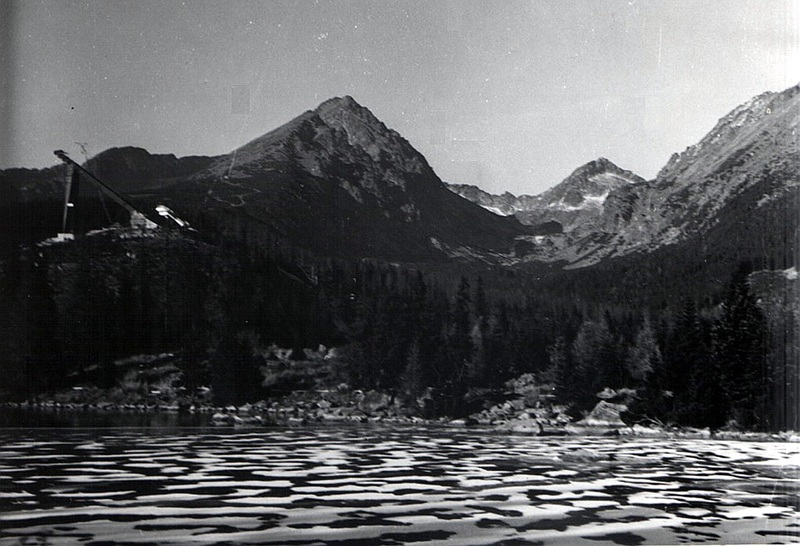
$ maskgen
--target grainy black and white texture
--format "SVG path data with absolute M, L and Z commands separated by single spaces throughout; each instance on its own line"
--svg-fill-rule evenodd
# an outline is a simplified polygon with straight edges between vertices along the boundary
M 43 430 L 0 433 L 0 496 L 4 506 L 0 538 L 3 544 L 25 543 L 38 537 L 52 544 L 76 543 L 245 544 L 406 544 L 410 543 L 493 544 L 578 544 L 785 543 L 799 540 L 797 481 L 800 445 L 692 439 L 542 438 L 474 433 L 449 429 L 369 426 L 302 430 L 175 432 Z

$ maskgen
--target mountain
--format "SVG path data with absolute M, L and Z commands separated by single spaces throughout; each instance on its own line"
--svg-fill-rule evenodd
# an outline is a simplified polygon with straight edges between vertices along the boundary
M 447 187 L 455 193 L 497 214 L 506 215 L 514 215 L 525 225 L 540 225 L 550 222 L 556 222 L 562 226 L 563 231 L 571 231 L 575 225 L 583 223 L 600 215 L 605 201 L 612 191 L 633 184 L 641 183 L 645 180 L 628 170 L 624 170 L 605 158 L 599 158 L 578 168 L 559 184 L 541 194 L 533 196 L 527 195 L 516 196 L 507 192 L 501 195 L 493 195 L 475 186 L 460 184 L 451 184 Z
M 530 196 L 524 195 L 519 197 L 509 192 L 498 195 L 487 192 L 476 186 L 467 184 L 462 184 L 446 183 L 447 188 L 458 195 L 496 214 L 503 216 L 508 216 L 513 215 L 524 208 L 524 202 L 528 199 L 535 199 Z
M 130 194 L 144 193 L 156 189 L 162 189 L 207 166 L 214 161 L 215 157 L 191 156 L 178 158 L 173 154 L 152 154 L 143 148 L 133 147 L 109 148 L 89 159 L 85 165 L 88 170 L 118 191 Z M 62 200 L 66 168 L 62 163 L 43 169 L 13 168 L 0 171 L 0 192 L 10 200 L 17 202 L 39 201 L 49 199 Z M 85 186 L 85 193 L 94 193 L 93 186 Z
M 163 202 L 195 229 L 112 226 L 59 244 L 40 240 L 60 229 L 65 169 L 0 171 L 0 282 L 0 376 L 8 378 L 7 394 L 30 398 L 55 388 L 132 384 L 115 363 L 134 355 L 169 355 L 188 392 L 211 385 L 219 403 L 286 391 L 260 389 L 266 362 L 285 348 L 336 347 L 311 365 L 331 378 L 330 390 L 343 383 L 363 392 L 391 393 L 416 408 L 430 394 L 429 416 L 462 415 L 508 393 L 508 380 L 526 374 L 554 381 L 542 389 L 576 413 L 593 408 L 595 394 L 606 388 L 635 389 L 643 405 L 633 413 L 685 425 L 797 428 L 796 389 L 762 404 L 762 398 L 796 379 L 798 186 L 798 88 L 759 96 L 721 119 L 710 135 L 671 160 L 653 181 L 645 181 L 603 159 L 588 163 L 542 196 L 491 196 L 477 189 L 460 188 L 484 207 L 456 195 L 442 183 L 425 160 L 409 143 L 349 97 L 335 98 L 226 155 L 213 158 L 174 158 L 134 148 L 109 149 L 86 165 L 141 208 Z M 84 195 L 75 208 L 91 213 L 82 232 L 114 221 L 90 184 L 80 184 Z M 289 372 L 285 390 L 326 390 Z M 514 216 L 498 216 L 485 208 L 502 205 Z M 766 403 L 773 406 L 774 419 L 760 418 Z M 527 213 L 527 222 L 547 222 L 527 227 L 515 217 Z M 721 396 L 707 397 L 711 385 Z
M 624 170 L 605 158 L 600 158 L 578 168 L 558 185 L 544 192 L 517 213 L 517 217 L 525 224 L 535 224 L 547 221 L 558 221 L 567 233 L 576 227 L 600 215 L 604 204 L 611 192 L 630 185 L 644 182 L 644 179 L 628 170 Z
M 683 243 L 691 254 L 705 247 L 714 255 L 744 256 L 752 260 L 768 254 L 770 260 L 785 264 L 793 251 L 791 227 L 798 222 L 791 209 L 797 198 L 798 147 L 797 136 L 800 93 L 796 85 L 784 92 L 761 94 L 724 116 L 703 140 L 671 158 L 654 180 L 647 181 L 603 158 L 584 164 L 558 185 L 537 196 L 492 195 L 471 185 L 446 186 L 412 145 L 350 97 L 334 98 L 224 156 L 175 158 L 131 147 L 110 149 L 90 159 L 87 166 L 103 180 L 149 207 L 164 202 L 193 224 L 227 235 L 287 243 L 320 255 L 413 262 L 442 262 L 454 258 L 492 264 L 549 263 L 571 268 L 586 267 L 612 258 L 652 252 Z M 63 165 L 40 170 L 14 169 L 0 171 L 0 195 L 3 199 L 3 246 L 12 246 L 20 239 L 13 232 L 31 232 L 26 242 L 57 230 L 64 182 Z M 91 226 L 98 226 L 107 216 L 98 202 Z M 96 192 L 84 185 L 82 189 L 96 199 Z
M 329 100 L 274 130 L 217 159 L 167 191 L 170 204 L 187 216 L 210 215 L 228 231 L 248 232 L 248 236 L 276 238 L 326 256 L 381 258 L 396 261 L 436 261 L 456 257 L 491 261 L 512 254 L 516 236 L 532 233 L 515 219 L 499 217 L 448 191 L 422 155 L 396 132 L 388 128 L 366 108 L 347 96 Z
M 588 261 L 593 262 L 603 255 L 625 254 L 658 248 L 706 233 L 725 222 L 754 222 L 750 218 L 771 215 L 770 210 L 797 191 L 800 154 L 798 143 L 798 123 L 800 119 L 800 85 L 778 93 L 768 92 L 746 102 L 718 121 L 716 125 L 700 142 L 673 156 L 653 181 L 634 187 L 623 188 L 611 193 L 604 207 L 600 233 L 609 237 L 605 251 L 597 249 L 598 253 Z
M 114 188 L 124 193 L 133 194 L 145 193 L 149 191 L 162 189 L 208 166 L 217 158 L 200 156 L 188 156 L 179 158 L 172 154 L 152 154 L 142 148 L 134 147 L 110 148 L 91 158 L 86 165 L 87 169 L 102 180 L 113 184 Z
M 61 229 L 66 171 L 64 163 L 42 169 L 19 168 L 0 170 L 0 256 L 15 253 L 18 244 L 31 244 L 54 235 Z M 215 158 L 196 156 L 178 158 L 171 154 L 152 154 L 142 148 L 123 147 L 109 149 L 89 159 L 84 166 L 99 179 L 119 192 L 132 196 L 131 200 L 142 210 L 148 210 L 150 217 L 158 217 L 153 209 L 156 200 L 145 198 L 150 194 L 160 192 L 213 162 Z M 103 227 L 112 222 L 127 222 L 127 214 L 104 198 L 92 183 L 82 183 L 76 199 L 79 203 L 79 225 L 84 231 Z
M 330 99 L 272 131 L 221 157 L 180 157 L 152 154 L 141 148 L 130 147 L 109 149 L 88 160 L 85 166 L 113 189 L 132 196 L 143 211 L 163 202 L 198 223 L 225 234 L 281 242 L 327 256 L 384 259 L 394 261 L 440 261 L 455 258 L 493 262 L 513 257 L 517 237 L 535 232 L 512 218 L 501 218 L 449 192 L 421 154 L 350 96 Z M 65 176 L 63 164 L 45 169 L 11 169 L 0 172 L 0 191 L 9 203 L 32 203 L 48 218 L 22 229 L 40 238 L 57 230 Z M 12 211 L 4 215 L 12 226 L 36 215 L 25 213 L 22 220 Z M 83 185 L 80 193 L 98 197 L 90 185 Z M 86 225 L 96 227 L 101 218 Z
M 730 256 L 744 256 L 753 259 L 769 254 L 773 261 L 785 262 L 795 243 L 789 227 L 797 224 L 797 215 L 792 212 L 797 201 L 800 148 L 798 144 L 798 120 L 800 116 L 800 86 L 795 86 L 782 92 L 764 93 L 741 105 L 722 118 L 700 142 L 673 156 L 654 180 L 647 181 L 603 158 L 580 167 L 562 183 L 538 196 L 492 195 L 472 186 L 454 185 L 451 190 L 495 212 L 515 215 L 524 224 L 540 224 L 545 221 L 556 221 L 563 227 L 563 232 L 524 238 L 532 245 L 525 261 L 561 262 L 568 268 L 591 266 L 611 257 L 653 252 L 672 245 L 688 243 L 686 252 L 698 253 L 698 245 L 706 249 L 711 241 Z

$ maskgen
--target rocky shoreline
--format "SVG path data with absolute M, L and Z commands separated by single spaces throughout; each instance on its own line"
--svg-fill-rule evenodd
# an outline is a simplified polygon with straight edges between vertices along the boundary
M 343 383 L 325 388 L 292 391 L 282 396 L 251 403 L 223 406 L 215 404 L 212 389 L 202 386 L 190 391 L 173 387 L 174 366 L 164 365 L 146 371 L 157 380 L 143 383 L 140 378 L 143 372 L 133 370 L 122 384 L 108 389 L 92 386 L 80 386 L 22 402 L 0 402 L 0 412 L 32 415 L 36 412 L 53 417 L 98 416 L 113 424 L 118 416 L 123 427 L 134 416 L 142 417 L 138 422 L 148 422 L 147 415 L 167 417 L 166 422 L 187 422 L 218 427 L 300 427 L 330 424 L 375 423 L 479 429 L 500 433 L 539 436 L 578 436 L 663 437 L 762 441 L 800 442 L 800 435 L 795 432 L 772 433 L 745 431 L 734 428 L 715 430 L 680 427 L 645 420 L 637 423 L 622 420 L 636 393 L 629 389 L 607 389 L 597 394 L 598 401 L 593 410 L 579 419 L 570 417 L 567 406 L 557 404 L 550 385 L 538 383 L 533 374 L 525 374 L 507 382 L 502 393 L 476 391 L 469 394 L 483 409 L 463 418 L 433 417 L 434 393 L 428 391 L 417 397 L 354 389 Z M 63 419 L 74 426 L 81 420 Z M 163 425 L 164 418 L 152 421 Z M 13 426 L 7 417 L 4 422 Z
M 785 442 L 800 443 L 800 433 L 791 431 L 773 433 L 748 431 L 699 429 L 655 424 L 629 424 L 614 420 L 583 419 L 575 422 L 556 412 L 556 420 L 533 416 L 536 412 L 527 412 L 487 420 L 485 411 L 467 418 L 453 419 L 444 417 L 429 419 L 403 413 L 398 406 L 382 403 L 389 399 L 388 395 L 373 392 L 363 395 L 361 406 L 357 403 L 346 407 L 336 407 L 323 403 L 298 404 L 292 407 L 274 402 L 261 401 L 257 403 L 222 407 L 210 405 L 148 404 L 123 404 L 103 403 L 81 404 L 51 400 L 29 401 L 19 403 L 7 402 L 0 404 L 0 411 L 9 410 L 28 412 L 41 412 L 55 415 L 80 413 L 111 416 L 129 414 L 196 414 L 205 416 L 210 427 L 306 427 L 330 424 L 375 424 L 440 426 L 458 429 L 484 430 L 496 433 L 537 436 L 608 436 Z

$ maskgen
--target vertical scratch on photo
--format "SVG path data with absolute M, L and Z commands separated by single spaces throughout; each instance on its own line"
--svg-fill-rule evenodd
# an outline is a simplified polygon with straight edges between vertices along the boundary
M 240 127 L 238 135 L 237 142 L 241 142 L 243 133 L 249 122 L 252 112 L 252 107 L 249 107 L 246 114 L 243 122 Z M 262 88 L 264 75 L 265 71 L 261 70 L 256 87 L 256 93 L 255 98 L 260 97 Z M 236 159 L 238 148 L 235 148 L 232 154 L 228 171 L 225 178 L 230 178 Z

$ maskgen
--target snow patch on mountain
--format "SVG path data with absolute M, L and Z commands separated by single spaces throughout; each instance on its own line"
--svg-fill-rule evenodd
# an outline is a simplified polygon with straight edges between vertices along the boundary
M 505 208 L 498 207 L 494 206 L 481 204 L 480 206 L 485 209 L 497 215 L 502 216 L 509 216 L 513 215 L 515 211 L 509 211 Z
M 597 195 L 583 195 L 580 203 L 573 205 L 568 204 L 562 199 L 555 203 L 548 205 L 548 208 L 564 211 L 579 211 L 591 208 L 600 209 L 610 194 L 610 190 Z

